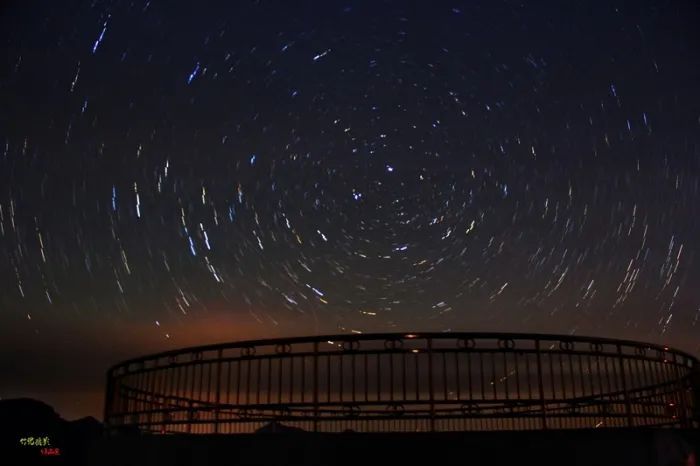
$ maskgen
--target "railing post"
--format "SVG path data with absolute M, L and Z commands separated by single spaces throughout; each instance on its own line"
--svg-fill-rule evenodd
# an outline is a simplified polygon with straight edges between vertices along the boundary
M 189 435 L 191 433 L 192 429 L 193 413 L 192 400 L 188 400 L 188 415 L 187 413 L 188 419 L 186 431 Z
M 700 428 L 700 365 L 697 360 L 694 360 L 689 379 L 690 383 L 692 401 L 691 416 L 692 416 L 691 423 L 691 427 Z
M 674 365 L 673 372 L 675 373 L 676 387 L 676 391 L 678 395 L 678 402 L 680 406 L 676 409 L 681 413 L 678 420 L 681 422 L 681 427 L 686 428 L 691 427 L 691 421 L 688 417 L 688 413 L 686 401 L 686 395 L 685 378 L 682 374 L 682 372 L 678 365 L 677 355 L 674 351 L 673 356 L 673 361 Z
M 430 417 L 430 431 L 433 432 L 435 431 L 435 416 L 434 393 L 433 375 L 432 346 L 432 338 L 427 338 L 428 360 L 428 377 L 429 387 Z
M 622 387 L 625 404 L 625 408 L 627 420 L 627 427 L 633 427 L 634 425 L 631 409 L 630 396 L 627 387 L 627 383 L 625 373 L 624 360 L 621 346 L 618 342 L 617 346 L 618 360 L 619 364 Z
M 158 392 L 158 372 L 157 359 L 153 366 L 155 370 L 150 372 L 152 380 L 152 387 L 149 386 L 150 395 L 147 418 L 148 428 L 149 433 L 152 429 L 151 423 L 153 414 L 156 411 L 155 406 L 157 406 L 155 400 L 156 393 Z M 137 368 L 142 370 L 145 366 L 145 362 L 141 362 L 139 367 Z M 148 372 L 144 374 L 150 374 Z
M 315 340 L 313 348 L 314 357 L 313 355 L 313 411 L 314 415 L 313 426 L 313 431 L 316 432 L 318 431 L 318 417 L 319 413 L 318 398 L 318 369 L 319 347 L 319 342 Z
M 222 369 L 221 362 L 223 350 L 219 349 L 217 353 L 217 378 L 215 398 L 215 404 L 216 402 L 215 411 L 215 418 L 214 433 L 217 434 L 219 433 L 220 404 L 220 397 L 221 371 Z
M 113 385 L 114 381 L 111 370 L 108 370 L 106 374 L 106 388 L 105 401 L 103 415 L 103 419 L 105 430 L 109 435 L 111 429 L 110 420 L 111 415 L 113 410 L 113 397 L 114 389 Z
M 537 362 L 537 371 L 538 387 L 541 410 L 542 429 L 547 429 L 546 404 L 545 406 L 544 390 L 542 370 L 541 351 L 541 343 L 539 339 L 535 339 L 535 343 Z

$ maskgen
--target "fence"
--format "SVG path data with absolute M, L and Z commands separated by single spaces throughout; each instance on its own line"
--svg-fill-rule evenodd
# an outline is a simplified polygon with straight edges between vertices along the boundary
M 171 351 L 123 362 L 108 370 L 104 420 L 109 432 L 133 428 L 152 433 L 250 433 L 273 421 L 310 431 L 331 432 L 350 430 L 366 432 L 504 430 L 637 427 L 646 426 L 688 428 L 700 428 L 700 363 L 693 356 L 667 347 L 621 340 L 555 335 L 488 333 L 399 333 L 393 334 L 356 334 L 236 342 Z

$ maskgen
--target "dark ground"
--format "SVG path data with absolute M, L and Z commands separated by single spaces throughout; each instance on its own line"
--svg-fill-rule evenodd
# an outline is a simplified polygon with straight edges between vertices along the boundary
M 303 432 L 282 432 L 227 436 L 221 435 L 195 435 L 141 436 L 132 434 L 110 437 L 103 436 L 102 425 L 92 417 L 70 422 L 61 419 L 50 406 L 35 400 L 0 400 L 0 465 L 102 466 L 175 465 L 357 465 L 372 464 L 399 465 L 412 464 L 431 465 L 488 465 L 492 464 L 535 465 L 696 466 L 696 452 L 700 451 L 700 430 L 622 429 L 602 430 L 499 432 L 433 433 L 318 434 Z M 41 456 L 39 447 L 22 446 L 19 439 L 29 437 L 50 437 L 51 445 L 60 449 L 60 456 Z
M 95 448 L 94 464 L 111 465 L 279 465 L 361 465 L 368 464 L 401 465 L 409 464 L 434 465 L 488 465 L 493 464 L 532 465 L 613 465 L 618 466 L 689 465 L 688 457 L 700 444 L 700 431 L 608 430 L 592 431 L 508 432 L 363 434 L 357 433 L 327 434 L 296 433 L 225 436 L 159 436 L 151 438 L 133 438 L 105 439 Z

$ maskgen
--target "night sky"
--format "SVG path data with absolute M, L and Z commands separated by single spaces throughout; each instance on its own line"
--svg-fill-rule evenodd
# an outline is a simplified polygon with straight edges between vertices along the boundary
M 419 2 L 385 1 L 252 2 L 90 1 L 5 1 L 0 8 L 0 260 L 0 398 L 31 396 L 51 403 L 63 417 L 101 416 L 104 371 L 121 359 L 177 347 L 243 339 L 326 333 L 422 330 L 546 332 L 639 339 L 700 353 L 700 32 L 700 7 L 693 1 L 522 2 L 518 1 Z

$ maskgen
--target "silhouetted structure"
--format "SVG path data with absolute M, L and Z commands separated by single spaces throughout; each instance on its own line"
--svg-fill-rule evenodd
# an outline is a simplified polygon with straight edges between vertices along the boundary
M 108 370 L 105 418 L 107 431 L 131 427 L 149 433 L 246 433 L 281 422 L 290 427 L 319 432 L 381 432 L 572 429 L 649 426 L 687 428 L 700 427 L 698 392 L 699 360 L 683 352 L 651 344 L 620 340 L 556 335 L 484 333 L 405 333 L 397 334 L 340 335 L 237 342 L 171 351 L 124 362 Z

